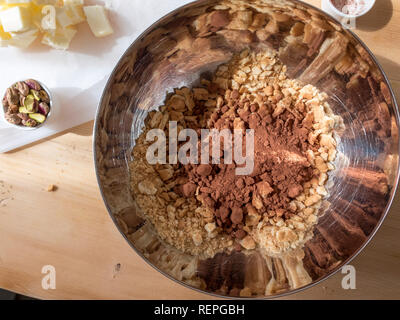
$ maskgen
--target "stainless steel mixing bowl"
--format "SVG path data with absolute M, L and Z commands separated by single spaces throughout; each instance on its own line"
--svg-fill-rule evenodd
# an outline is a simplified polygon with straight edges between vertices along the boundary
M 99 184 L 104 200 L 112 218 L 128 242 L 143 259 L 170 278 L 196 289 L 223 296 L 239 296 L 245 292 L 253 297 L 274 297 L 304 289 L 330 276 L 357 255 L 371 239 L 383 221 L 392 201 L 399 178 L 399 114 L 390 84 L 374 56 L 356 36 L 320 10 L 298 1 L 251 0 L 204 0 L 195 2 L 175 10 L 154 24 L 135 41 L 120 60 L 109 80 L 97 112 L 94 134 L 95 163 Z M 190 86 L 205 72 L 214 70 L 216 66 L 229 60 L 232 54 L 247 48 L 273 47 L 280 50 L 280 58 L 287 65 L 289 76 L 314 85 L 328 93 L 332 109 L 343 118 L 346 129 L 340 132 L 336 168 L 330 175 L 327 204 L 315 230 L 313 239 L 306 243 L 303 257 L 298 261 L 313 281 L 299 288 L 281 258 L 263 258 L 257 250 L 249 253 L 218 254 L 212 259 L 203 260 L 180 252 L 160 241 L 149 223 L 141 218 L 140 212 L 130 191 L 128 163 L 132 160 L 131 151 L 140 132 L 147 113 L 163 103 L 166 92 L 183 85 Z M 212 14 L 220 10 L 229 10 L 231 20 L 238 19 L 237 11 L 249 10 L 265 19 L 265 23 L 250 21 L 244 29 L 243 22 L 229 24 L 213 21 Z M 304 31 L 291 29 L 298 22 L 304 24 Z M 264 26 L 269 20 L 275 29 Z

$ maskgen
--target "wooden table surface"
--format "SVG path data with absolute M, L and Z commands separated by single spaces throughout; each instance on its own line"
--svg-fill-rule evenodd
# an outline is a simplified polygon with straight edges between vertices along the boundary
M 96 181 L 92 157 L 92 122 L 7 154 L 0 155 L 0 287 L 34 297 L 46 299 L 208 299 L 209 296 L 187 289 L 166 278 L 146 264 L 128 245 L 113 224 L 103 204 Z M 357 272 L 357 290 L 342 290 L 341 283 L 343 275 L 339 273 L 320 284 L 299 294 L 293 295 L 287 299 L 361 299 L 400 298 L 400 215 L 400 195 L 398 195 L 385 222 L 371 243 L 353 262 Z M 400 0 L 378 0 L 371 14 L 359 19 L 357 33 L 367 44 L 380 60 L 392 83 L 398 98 L 400 98 Z M 41 271 L 44 265 L 53 265 L 56 269 L 56 290 L 43 290 L 41 284 L 43 275 Z M 47 187 L 51 184 L 59 186 L 56 192 L 47 192 Z M 320 0 L 309 0 L 313 4 L 319 6 Z M 120 271 L 116 270 L 116 264 L 120 264 Z

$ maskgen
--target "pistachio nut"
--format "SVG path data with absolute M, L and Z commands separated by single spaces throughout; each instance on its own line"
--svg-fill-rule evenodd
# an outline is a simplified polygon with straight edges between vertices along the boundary
M 46 118 L 43 114 L 37 113 L 32 113 L 34 114 L 29 114 L 29 118 L 34 120 L 38 123 L 43 123 L 46 119 Z
M 39 91 L 38 91 L 31 89 L 30 92 L 31 96 L 32 94 L 36 100 L 39 101 L 41 100 L 40 96 Z
M 7 112 L 5 115 L 5 119 L 10 123 L 15 125 L 19 125 L 21 123 L 21 119 L 15 114 L 12 114 Z
M 28 114 L 24 113 L 18 113 L 17 115 L 21 120 L 25 120 L 25 121 L 29 119 L 29 118 Z
M 31 113 L 35 113 L 33 111 L 29 111 L 24 107 L 19 107 L 19 113 L 27 114 Z
M 27 95 L 29 96 L 25 97 L 23 105 L 29 112 L 35 112 L 35 99 L 33 95 Z
M 21 81 L 16 84 L 16 88 L 22 96 L 27 96 L 29 93 L 29 89 L 30 89 L 28 85 L 24 82 Z
M 19 100 L 20 107 L 21 106 L 25 105 L 24 104 L 25 96 L 20 95 Z
M 6 94 L 7 100 L 9 105 L 18 104 L 19 102 L 19 95 L 17 90 L 13 88 L 8 88 L 6 92 Z
M 15 114 L 19 112 L 19 108 L 18 105 L 10 105 L 8 108 L 8 112 L 12 114 Z
M 38 109 L 39 113 L 43 114 L 43 115 L 47 116 L 50 111 L 50 108 L 47 103 L 43 102 L 41 102 L 40 104 L 39 102 L 39 107 Z
M 30 119 L 26 120 L 22 120 L 22 124 L 27 127 L 35 127 L 37 126 L 37 122 L 33 119 Z
M 25 82 L 31 90 L 32 89 L 38 91 L 42 90 L 42 88 L 40 84 L 36 81 L 32 79 L 29 79 L 25 81 Z
M 46 91 L 44 90 L 40 90 L 39 93 L 40 100 L 46 103 L 50 103 L 50 98 Z

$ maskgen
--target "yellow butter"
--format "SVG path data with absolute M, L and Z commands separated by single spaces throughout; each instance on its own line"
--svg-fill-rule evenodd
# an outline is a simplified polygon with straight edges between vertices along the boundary
M 39 33 L 38 29 L 30 29 L 30 30 L 23 32 L 15 33 L 11 33 L 11 38 L 9 41 L 9 45 L 21 48 L 26 48 L 30 46 L 37 38 Z
M 47 5 L 62 6 L 63 2 L 62 0 L 33 0 L 33 1 L 35 4 L 40 6 Z
M 5 0 L 5 3 L 8 4 L 23 4 L 32 3 L 32 0 Z
M 4 31 L 3 27 L 0 24 L 0 39 L 2 40 L 6 40 L 11 39 L 11 34 Z
M 7 47 L 9 44 L 9 40 L 11 39 L 11 35 L 8 33 L 4 32 L 4 31 L 1 25 L 0 26 L 0 47 Z
M 96 5 L 94 6 L 86 6 L 83 8 L 89 25 L 93 33 L 97 37 L 104 37 L 109 35 L 114 32 L 112 27 L 107 16 L 107 12 L 103 6 Z
M 20 6 L 15 6 L 0 12 L 0 20 L 2 25 L 5 32 L 18 32 L 28 30 L 31 25 L 31 11 L 27 8 Z
M 59 28 L 57 29 L 53 32 L 49 32 L 45 33 L 42 39 L 42 43 L 51 47 L 55 49 L 63 50 L 67 50 L 69 47 L 72 40 L 76 34 L 77 30 L 73 28 L 69 27 L 70 28 Z
M 64 28 L 68 26 L 75 25 L 85 21 L 85 17 L 81 6 L 67 5 L 63 6 L 65 7 L 60 8 L 56 8 L 57 16 L 57 21 L 63 29 Z
M 83 6 L 84 4 L 84 0 L 64 0 L 64 5 L 70 5 L 79 6 Z

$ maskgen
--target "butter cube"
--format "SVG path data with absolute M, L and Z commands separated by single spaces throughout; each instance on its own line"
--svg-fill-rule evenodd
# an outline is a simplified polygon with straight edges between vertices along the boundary
M 34 0 L 35 4 L 40 5 L 46 5 L 61 6 L 62 4 L 62 0 Z
M 30 12 L 27 8 L 18 6 L 0 12 L 0 17 L 1 23 L 5 32 L 18 32 L 27 30 L 31 24 L 31 19 Z
M 96 37 L 104 37 L 109 35 L 114 32 L 112 27 L 107 16 L 106 9 L 102 6 L 97 5 L 93 6 L 86 6 L 83 8 L 90 28 Z
M 67 5 L 65 7 L 59 8 L 56 9 L 57 15 L 57 21 L 63 29 L 64 28 L 73 25 L 75 25 L 85 21 L 85 17 L 81 6 Z
M 84 0 L 64 0 L 64 5 L 68 5 L 83 6 L 84 4 Z
M 9 33 L 5 33 L 0 31 L 0 47 L 14 46 L 15 47 L 22 48 L 26 48 L 30 46 L 35 40 L 39 34 L 38 29 L 30 29 L 30 30 L 23 32 L 14 33 L 14 32 Z
M 30 3 L 33 1 L 31 0 L 6 0 L 5 3 L 10 4 L 23 4 Z
M 11 33 L 11 38 L 9 41 L 9 45 L 21 48 L 27 48 L 35 41 L 38 36 L 39 32 L 38 29 L 32 29 L 27 31 L 18 33 Z
M 12 38 L 11 37 L 10 33 L 5 32 L 2 26 L 0 24 L 0 39 L 4 40 L 8 39 Z
M 67 50 L 73 38 L 77 32 L 77 30 L 69 27 L 70 28 L 60 28 L 52 32 L 48 32 L 43 36 L 42 43 L 47 45 L 55 49 L 62 50 Z
M 1 25 L 0 26 L 0 47 L 7 47 L 9 44 L 9 40 L 10 42 L 11 37 L 10 33 L 5 33 Z

